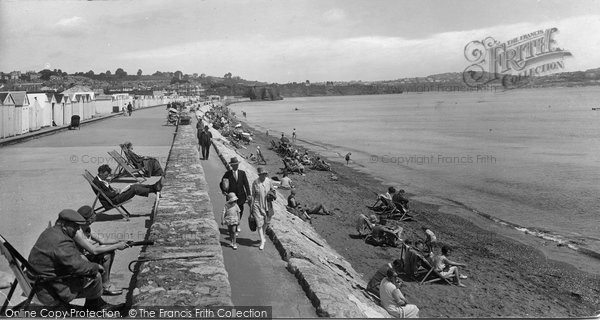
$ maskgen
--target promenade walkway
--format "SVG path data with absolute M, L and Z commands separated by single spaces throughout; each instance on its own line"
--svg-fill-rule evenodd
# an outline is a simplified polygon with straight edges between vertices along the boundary
M 228 244 L 226 227 L 220 226 L 221 242 L 225 264 L 229 277 L 234 305 L 257 306 L 273 306 L 273 317 L 283 317 L 306 318 L 317 317 L 315 309 L 298 283 L 297 279 L 286 269 L 287 263 L 283 260 L 273 244 L 268 240 L 264 250 L 260 251 L 258 247 L 260 241 L 257 232 L 252 232 L 248 229 L 247 219 L 249 211 L 246 206 L 242 223 L 242 228 L 238 240 L 238 250 L 233 250 Z M 220 221 L 222 210 L 226 201 L 218 186 L 225 169 L 214 149 L 213 147 L 209 159 L 201 161 L 205 175 L 216 221 Z
M 0 233 L 5 237 L 26 257 L 41 232 L 48 226 L 49 222 L 53 224 L 61 210 L 67 208 L 76 209 L 83 205 L 91 205 L 94 199 L 94 195 L 89 185 L 81 175 L 86 168 L 94 175 L 99 165 L 107 163 L 114 169 L 117 165 L 106 152 L 119 149 L 118 144 L 127 140 L 132 141 L 138 154 L 156 156 L 164 167 L 173 140 L 174 126 L 165 126 L 165 107 L 159 106 L 135 111 L 132 117 L 114 117 L 86 124 L 80 130 L 64 131 L 0 148 Z M 117 212 L 110 211 L 91 226 L 93 230 L 106 238 L 130 240 L 143 240 L 147 230 L 145 223 L 150 217 L 134 217 L 128 222 L 121 219 Z M 140 246 L 117 252 L 112 274 L 112 280 L 117 287 L 128 288 L 132 274 L 127 269 L 127 264 L 139 256 Z M 133 215 L 150 214 L 155 199 L 153 194 L 148 198 L 136 197 L 126 206 Z M 113 303 L 124 302 L 126 295 L 107 298 Z M 10 272 L 5 260 L 0 258 L 0 271 Z M 157 179 L 152 178 L 149 184 Z

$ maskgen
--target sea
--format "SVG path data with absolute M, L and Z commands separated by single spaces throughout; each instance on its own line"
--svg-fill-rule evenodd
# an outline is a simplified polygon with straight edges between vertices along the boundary
M 600 252 L 600 112 L 591 109 L 600 106 L 600 87 L 566 87 L 486 91 L 428 92 L 410 92 L 402 94 L 288 98 L 280 101 L 248 102 L 230 105 L 236 116 L 255 128 L 276 137 L 283 133 L 290 138 L 294 129 L 298 140 L 332 161 L 344 162 L 345 155 L 351 152 L 351 166 L 389 184 L 404 189 L 416 200 L 434 204 L 460 206 L 493 221 L 597 257 Z

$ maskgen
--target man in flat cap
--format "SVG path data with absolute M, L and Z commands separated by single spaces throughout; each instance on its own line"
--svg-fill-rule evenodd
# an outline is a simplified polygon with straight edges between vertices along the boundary
M 66 209 L 60 212 L 59 217 L 54 226 L 43 231 L 31 251 L 28 260 L 33 269 L 43 278 L 51 279 L 58 277 L 64 278 L 44 282 L 35 289 L 38 299 L 43 305 L 56 307 L 68 305 L 69 302 L 77 298 L 86 298 L 84 308 L 92 310 L 98 310 L 112 307 L 101 298 L 103 288 L 101 274 L 105 270 L 98 264 L 90 262 L 82 256 L 73 239 L 74 235 L 86 221 L 77 211 Z

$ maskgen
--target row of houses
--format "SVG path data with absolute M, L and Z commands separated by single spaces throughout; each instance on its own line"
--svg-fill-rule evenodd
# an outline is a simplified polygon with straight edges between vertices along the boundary
M 79 91 L 58 93 L 28 93 L 24 91 L 6 91 L 0 93 L 0 139 L 22 134 L 51 126 L 64 126 L 69 125 L 73 115 L 78 115 L 81 120 L 89 119 L 97 115 L 119 112 L 130 103 L 136 109 L 152 106 L 166 104 L 176 99 L 170 97 L 134 96 L 123 94 L 99 96 L 92 93 Z

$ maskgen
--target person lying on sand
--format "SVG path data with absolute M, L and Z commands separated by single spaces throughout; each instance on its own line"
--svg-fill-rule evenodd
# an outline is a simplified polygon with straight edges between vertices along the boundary
M 439 272 L 441 276 L 446 277 L 453 277 L 456 284 L 461 287 L 465 287 L 465 285 L 461 283 L 460 278 L 464 279 L 467 277 L 459 274 L 458 267 L 465 267 L 468 265 L 452 261 L 447 258 L 450 254 L 450 248 L 444 244 L 441 249 L 441 255 L 431 257 L 432 264 L 435 270 Z
M 331 211 L 327 210 L 322 204 L 317 205 L 312 208 L 308 208 L 307 206 L 303 206 L 295 200 L 296 190 L 292 189 L 288 198 L 288 204 L 287 206 L 290 212 L 294 214 L 304 220 L 304 219 L 308 220 L 312 223 L 312 219 L 309 214 L 315 214 L 332 215 Z

